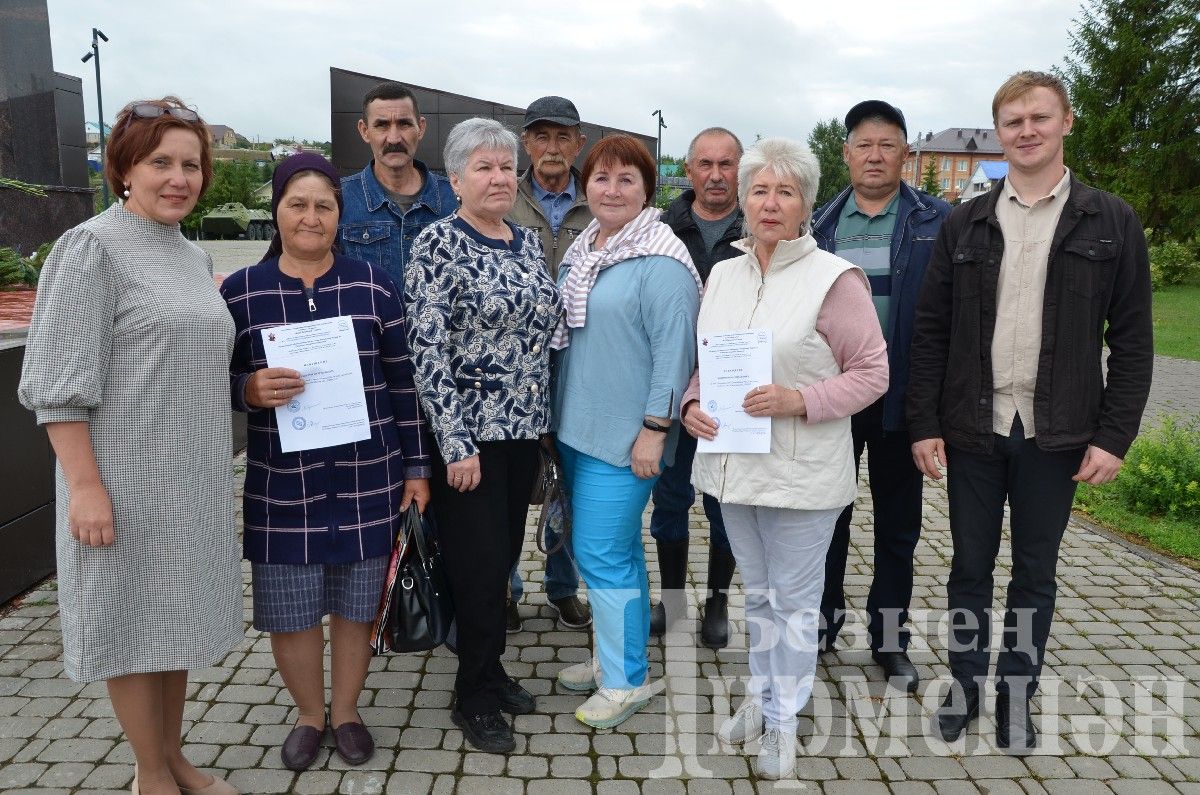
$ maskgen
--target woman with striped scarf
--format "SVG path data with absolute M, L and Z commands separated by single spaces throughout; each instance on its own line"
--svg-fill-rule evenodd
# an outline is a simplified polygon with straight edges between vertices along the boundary
M 575 712 L 581 722 L 599 728 L 614 727 L 643 707 L 651 697 L 646 650 L 649 628 L 649 587 L 640 521 L 658 475 L 673 460 L 681 397 L 695 363 L 695 325 L 702 282 L 684 245 L 659 218 L 661 211 L 649 205 L 657 182 L 653 158 L 637 138 L 615 134 L 596 143 L 583 164 L 582 177 L 594 219 L 566 252 L 558 278 L 566 311 L 551 343 L 556 352 L 553 421 L 573 507 L 573 552 L 588 589 L 594 617 L 594 654 L 592 660 L 559 671 L 558 682 L 569 690 L 596 692 Z

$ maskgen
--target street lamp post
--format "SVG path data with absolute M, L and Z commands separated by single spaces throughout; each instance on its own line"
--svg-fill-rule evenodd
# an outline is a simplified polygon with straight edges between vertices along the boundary
M 657 117 L 658 121 L 656 152 L 656 160 L 655 165 L 657 174 L 661 174 L 661 138 L 662 130 L 667 127 L 663 118 L 661 109 L 653 111 L 651 115 Z
M 92 51 L 85 54 L 80 60 L 85 63 L 94 57 L 97 88 L 97 97 L 99 122 L 100 154 L 102 166 L 105 159 L 105 128 L 102 99 L 100 64 L 100 51 L 99 47 L 100 39 L 108 43 L 108 37 L 97 28 L 92 28 Z M 103 204 L 106 209 L 110 202 L 107 180 L 102 179 Z

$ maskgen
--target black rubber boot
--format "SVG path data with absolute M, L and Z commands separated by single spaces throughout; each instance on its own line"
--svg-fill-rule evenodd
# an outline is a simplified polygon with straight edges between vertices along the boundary
M 676 542 L 656 541 L 661 582 L 660 592 L 663 600 L 651 604 L 650 636 L 661 637 L 674 622 L 684 615 L 686 604 L 685 592 L 686 582 L 686 571 L 689 541 L 685 540 Z
M 701 642 L 703 646 L 713 649 L 720 649 L 727 646 L 729 639 L 729 628 L 727 614 L 728 597 L 727 593 L 736 565 L 735 558 L 731 553 L 710 548 L 708 572 L 708 587 L 710 595 L 706 602 L 701 628 Z

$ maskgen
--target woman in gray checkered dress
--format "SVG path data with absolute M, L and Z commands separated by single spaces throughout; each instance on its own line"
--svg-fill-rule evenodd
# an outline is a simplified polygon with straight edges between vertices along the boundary
M 214 284 L 208 255 L 182 237 L 178 223 L 192 210 L 212 175 L 208 132 L 196 114 L 171 97 L 127 106 L 118 116 L 106 158 L 106 179 L 125 200 L 61 236 L 42 271 L 24 362 L 19 398 L 46 428 L 57 456 L 57 554 L 65 671 L 76 682 L 106 680 L 113 707 L 136 756 L 133 792 L 223 795 L 236 792 L 228 783 L 195 769 L 182 755 L 180 738 L 188 670 L 220 662 L 243 637 L 240 554 L 234 525 L 228 370 L 235 327 Z

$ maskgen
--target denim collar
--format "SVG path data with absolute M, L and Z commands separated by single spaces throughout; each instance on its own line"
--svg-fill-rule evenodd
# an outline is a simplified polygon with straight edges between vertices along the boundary
M 390 196 L 380 183 L 374 173 L 374 158 L 367 165 L 363 172 L 363 188 L 367 206 L 370 211 L 374 212 L 390 201 Z M 439 198 L 435 182 L 426 166 L 420 161 L 414 159 L 413 164 L 422 177 L 422 187 L 411 208 L 424 205 L 435 211 L 439 211 Z

